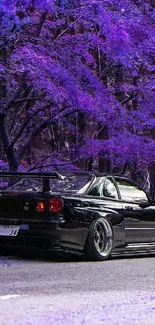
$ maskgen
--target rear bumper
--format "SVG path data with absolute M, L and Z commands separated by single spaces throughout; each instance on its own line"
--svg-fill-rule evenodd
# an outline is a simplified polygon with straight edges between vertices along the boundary
M 59 228 L 59 226 L 55 226 L 55 229 L 38 229 L 36 224 L 36 229 L 20 230 L 17 236 L 0 236 L 0 246 L 8 246 L 15 247 L 13 246 L 26 247 L 30 247 L 37 248 L 45 250 L 62 251 L 68 251 L 76 253 L 83 251 L 88 232 L 88 228 L 81 228 L 71 229 L 63 228 Z

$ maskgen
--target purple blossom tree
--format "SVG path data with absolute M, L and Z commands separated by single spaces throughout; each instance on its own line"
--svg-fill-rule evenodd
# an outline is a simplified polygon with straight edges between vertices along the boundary
M 79 167 L 90 168 L 99 160 L 100 169 L 110 171 L 130 170 L 134 166 L 133 178 L 136 171 L 151 171 L 155 161 L 155 143 L 154 139 L 155 133 L 154 99 L 155 81 L 154 67 L 155 47 L 155 5 L 153 1 L 119 0 L 80 0 L 76 1 L 66 0 L 55 1 L 49 0 L 32 1 L 2 0 L 0 4 L 0 92 L 1 96 L 0 105 L 0 115 L 1 159 L 8 162 L 9 170 L 16 170 L 21 163 L 27 168 L 46 166 L 64 161 L 76 161 L 80 158 L 84 163 Z

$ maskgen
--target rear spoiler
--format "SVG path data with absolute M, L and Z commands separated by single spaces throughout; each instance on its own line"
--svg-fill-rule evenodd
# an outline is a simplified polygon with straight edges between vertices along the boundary
M 45 172 L 17 172 L 19 171 L 15 172 L 11 172 L 5 171 L 7 172 L 3 171 L 5 172 L 0 172 L 0 177 L 11 177 L 28 178 L 56 178 L 62 180 L 66 179 L 67 177 L 57 172 L 51 172 L 53 173 Z
M 16 177 L 18 178 L 42 178 L 43 180 L 43 192 L 49 192 L 50 190 L 50 180 L 51 178 L 55 178 L 61 180 L 67 179 L 67 177 L 57 172 L 51 172 L 53 173 L 45 172 L 38 173 L 36 172 L 9 172 L 5 171 L 7 172 L 0 172 L 0 178 L 3 177 L 7 177 L 14 178 L 13 182 L 9 187 L 19 181 L 19 179 L 17 181 Z

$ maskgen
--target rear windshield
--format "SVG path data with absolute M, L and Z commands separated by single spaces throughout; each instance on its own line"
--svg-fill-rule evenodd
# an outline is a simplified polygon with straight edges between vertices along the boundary
M 82 193 L 86 191 L 89 186 L 91 182 L 92 177 L 91 179 L 90 175 L 71 175 L 62 180 L 61 179 L 53 178 L 50 179 L 50 191 L 53 192 L 61 192 L 59 193 L 66 192 L 71 192 L 69 191 Z M 43 178 L 20 178 L 17 182 L 17 178 L 16 177 L 16 182 L 12 185 L 11 186 L 12 179 L 8 177 L 2 180 L 2 177 L 0 180 L 0 190 L 4 192 L 21 191 L 21 192 L 26 191 L 31 191 L 42 192 L 43 190 Z

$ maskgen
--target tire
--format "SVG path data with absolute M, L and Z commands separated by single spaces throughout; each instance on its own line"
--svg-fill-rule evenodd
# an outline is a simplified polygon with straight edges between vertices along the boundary
M 112 228 L 109 222 L 105 219 L 101 217 L 97 219 L 91 224 L 84 251 L 86 258 L 97 261 L 101 261 L 106 260 L 109 256 L 111 252 L 113 245 L 113 233 Z

